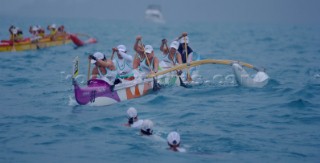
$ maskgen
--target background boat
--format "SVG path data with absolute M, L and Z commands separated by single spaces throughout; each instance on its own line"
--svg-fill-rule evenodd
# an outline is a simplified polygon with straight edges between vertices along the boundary
M 165 24 L 165 20 L 161 11 L 161 9 L 160 5 L 149 5 L 146 10 L 145 13 L 145 19 L 152 22 L 157 23 Z

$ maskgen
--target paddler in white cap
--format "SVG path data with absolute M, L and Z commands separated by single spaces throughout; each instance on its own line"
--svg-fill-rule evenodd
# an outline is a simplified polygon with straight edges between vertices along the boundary
M 178 41 L 175 41 L 171 42 L 170 47 L 170 49 L 167 44 L 167 40 L 163 38 L 162 43 L 160 47 L 160 50 L 163 51 L 163 55 L 162 59 L 159 64 L 161 68 L 162 68 L 166 69 L 171 68 L 177 65 L 182 64 L 182 58 L 180 53 L 178 52 L 178 48 L 180 44 Z M 169 48 L 169 50 L 165 50 L 168 48 Z
M 182 59 L 182 63 L 190 63 L 192 60 L 193 50 L 190 48 L 189 43 L 189 37 L 186 35 L 189 35 L 185 32 L 184 32 L 176 39 L 174 40 L 177 41 L 180 43 L 178 50 L 181 55 Z M 187 55 L 186 53 L 187 51 Z
M 137 36 L 136 41 L 134 48 L 138 54 L 134 59 L 133 64 L 133 69 L 138 69 L 143 72 L 147 74 L 152 73 L 157 73 L 158 71 L 159 63 L 159 59 L 155 56 L 153 47 L 150 45 L 145 45 L 147 46 L 141 45 L 139 45 L 139 41 L 140 42 L 142 38 L 141 36 Z M 147 55 L 147 59 L 146 57 Z
M 134 75 L 132 71 L 133 58 L 131 55 L 127 54 L 127 50 L 125 45 L 119 45 L 116 47 L 112 48 L 114 54 L 115 52 L 117 53 L 117 57 L 114 58 L 113 61 L 116 67 L 118 75 L 119 78 L 127 80 L 134 80 Z
M 89 55 L 89 59 L 91 60 L 91 64 L 95 64 L 95 66 L 92 71 L 92 78 L 99 78 L 105 81 L 114 87 L 115 84 L 121 83 L 122 82 L 118 80 L 120 79 L 116 79 L 117 74 L 116 69 L 111 59 L 107 59 L 103 53 L 99 52 L 95 52 L 94 54 Z M 113 92 L 113 88 L 111 88 L 112 90 Z

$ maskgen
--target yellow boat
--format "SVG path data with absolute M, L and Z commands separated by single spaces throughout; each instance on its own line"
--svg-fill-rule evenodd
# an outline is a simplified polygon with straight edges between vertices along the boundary
M 54 39 L 56 40 L 53 40 L 49 37 L 43 38 L 36 41 L 30 41 L 30 38 L 25 39 L 22 41 L 18 42 L 6 41 L 1 41 L 0 46 L 0 52 L 10 52 L 19 51 L 32 50 L 45 48 L 49 47 L 62 45 L 66 44 L 71 43 L 71 39 L 70 39 L 69 35 L 65 36 L 59 36 Z

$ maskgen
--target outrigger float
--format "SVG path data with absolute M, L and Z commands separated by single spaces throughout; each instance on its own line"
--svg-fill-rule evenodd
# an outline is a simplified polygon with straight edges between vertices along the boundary
M 166 70 L 156 73 L 152 75 L 149 75 L 144 78 L 136 78 L 135 80 L 128 82 L 123 82 L 114 86 L 110 85 L 110 84 L 103 80 L 97 79 L 92 79 L 87 82 L 87 86 L 83 87 L 80 87 L 75 78 L 77 77 L 78 73 L 78 67 L 79 61 L 78 57 L 74 60 L 73 75 L 72 79 L 73 81 L 75 98 L 78 104 L 83 105 L 91 105 L 98 106 L 109 105 L 123 101 L 143 96 L 153 91 L 158 90 L 157 86 L 158 86 L 157 80 L 160 80 L 164 78 L 169 78 L 171 79 L 162 81 L 169 81 L 172 83 L 180 83 L 181 86 L 187 82 L 182 80 L 180 76 L 173 76 L 169 73 L 179 70 L 187 69 L 198 66 L 204 64 L 220 64 L 231 65 L 237 81 L 239 85 L 247 87 L 263 87 L 268 83 L 269 77 L 266 73 L 257 68 L 252 65 L 247 63 L 230 60 L 220 60 L 208 59 L 196 61 L 191 62 L 186 64 L 182 64 Z M 244 67 L 250 68 L 256 70 L 257 73 L 252 79 L 249 75 L 245 70 Z M 171 84 L 169 83 L 161 83 L 164 84 Z

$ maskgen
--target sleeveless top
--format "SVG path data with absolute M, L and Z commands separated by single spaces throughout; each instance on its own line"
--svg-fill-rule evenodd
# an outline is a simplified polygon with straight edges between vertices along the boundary
M 117 71 L 115 70 L 113 71 L 107 68 L 105 68 L 106 70 L 106 74 L 102 74 L 102 71 L 101 73 L 100 68 L 98 68 L 98 71 L 100 79 L 101 79 L 107 82 L 112 85 L 113 84 L 115 80 L 117 75 Z
M 152 71 L 150 69 L 154 70 L 154 65 L 153 67 L 154 63 L 153 65 L 154 59 L 153 57 L 152 60 L 150 62 L 150 68 L 146 63 L 147 61 L 145 57 L 141 62 L 140 60 L 140 64 L 139 68 L 140 66 L 140 71 L 147 72 L 145 73 L 149 73 Z
M 112 62 L 114 62 L 116 66 L 117 76 L 119 78 L 125 79 L 126 78 L 132 77 L 134 75 L 132 71 L 132 65 L 128 65 L 130 64 L 124 59 L 114 59 L 114 61 Z
M 176 52 L 173 57 L 173 59 L 172 61 L 169 57 L 170 54 L 168 54 L 164 56 L 163 57 L 161 62 L 163 62 L 162 65 L 168 67 L 166 68 L 172 67 L 177 64 L 177 56 L 176 58 L 177 54 Z

